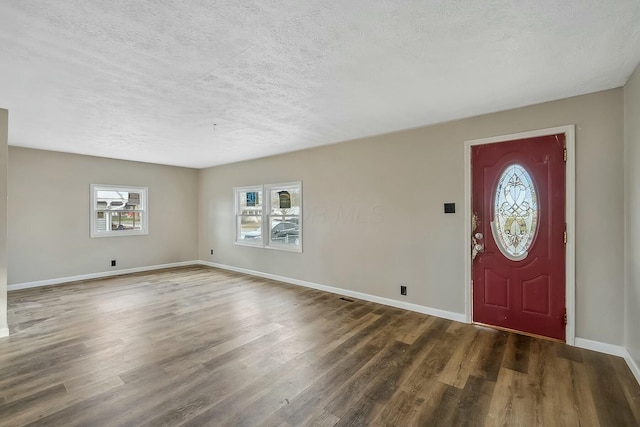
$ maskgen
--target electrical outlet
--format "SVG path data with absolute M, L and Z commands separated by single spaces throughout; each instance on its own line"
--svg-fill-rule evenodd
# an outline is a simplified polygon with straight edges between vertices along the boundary
M 400 291 L 401 295 L 402 295 L 406 296 L 407 294 L 407 286 L 401 285 L 400 287 Z
M 114 267 L 116 266 L 116 260 L 111 260 L 111 266 Z
M 210 252 L 211 252 L 211 255 L 214 255 L 214 251 L 212 248 Z

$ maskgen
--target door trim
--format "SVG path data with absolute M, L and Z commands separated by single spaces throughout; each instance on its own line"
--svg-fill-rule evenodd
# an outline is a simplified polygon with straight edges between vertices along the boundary
M 464 241 L 465 279 L 465 315 L 467 323 L 472 323 L 472 266 L 470 252 L 471 244 L 471 218 L 472 214 L 471 201 L 471 146 L 480 145 L 558 134 L 564 134 L 567 151 L 566 174 L 565 209 L 567 228 L 567 241 L 565 249 L 565 294 L 567 315 L 566 336 L 566 344 L 575 345 L 575 124 L 556 127 L 465 141 L 464 146 L 464 224 L 465 235 Z

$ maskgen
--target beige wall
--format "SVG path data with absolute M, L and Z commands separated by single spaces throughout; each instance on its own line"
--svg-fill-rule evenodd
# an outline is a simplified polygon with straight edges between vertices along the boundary
M 640 66 L 632 76 L 624 88 L 624 121 L 626 172 L 626 273 L 625 345 L 627 349 L 637 366 L 640 366 L 640 333 L 638 329 L 640 322 L 640 223 L 639 219 L 640 205 Z
M 576 124 L 577 199 L 576 308 L 576 332 L 578 337 L 620 345 L 623 341 L 624 299 L 623 235 L 624 231 L 623 116 L 622 89 L 617 89 L 403 132 L 374 137 L 262 159 L 200 170 L 200 196 L 199 253 L 200 259 L 403 301 L 457 313 L 464 313 L 465 293 L 469 291 L 464 282 L 464 175 L 463 147 L 466 140 L 570 124 Z M 303 181 L 304 203 L 304 252 L 299 254 L 234 245 L 233 187 L 255 184 L 297 181 Z M 443 202 L 456 202 L 457 214 L 443 215 Z M 399 296 L 399 284 L 408 285 L 408 297 Z
M 198 171 L 188 169 L 9 147 L 8 270 L 10 285 L 113 270 L 108 261 L 118 259 L 118 270 L 200 259 L 356 291 L 463 314 L 466 289 L 464 282 L 464 220 L 463 145 L 465 140 L 570 124 L 576 124 L 577 181 L 576 208 L 576 336 L 628 347 L 637 361 L 640 344 L 630 325 L 638 324 L 639 271 L 633 262 L 640 252 L 634 245 L 640 238 L 634 223 L 628 220 L 627 302 L 625 307 L 624 252 L 624 184 L 623 153 L 627 149 L 627 214 L 637 212 L 640 202 L 639 173 L 635 167 L 640 157 L 638 121 L 628 117 L 638 117 L 638 71 L 624 89 L 617 89 L 438 125 Z M 304 253 L 290 253 L 234 245 L 233 187 L 237 186 L 302 180 L 304 195 Z M 150 236 L 89 239 L 89 185 L 93 183 L 149 186 L 150 206 Z M 443 202 L 456 202 L 457 213 L 449 216 L 442 213 Z M 0 283 L 0 316 L 7 299 Z M 399 297 L 399 284 L 408 285 L 408 297 Z M 0 115 L 0 137 L 4 134 Z
M 0 109 L 0 336 L 8 335 L 7 310 L 7 174 L 8 152 L 8 111 L 4 109 Z
M 9 192 L 8 273 L 9 284 L 15 284 L 123 269 L 157 265 L 197 259 L 197 170 L 20 148 L 9 147 Z M 90 238 L 90 187 L 91 183 L 139 186 L 149 187 L 149 236 Z M 112 259 L 118 260 L 116 269 L 109 266 Z

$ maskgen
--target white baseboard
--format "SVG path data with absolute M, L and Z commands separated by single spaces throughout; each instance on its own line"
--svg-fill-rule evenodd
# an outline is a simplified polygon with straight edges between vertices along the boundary
M 58 284 L 91 279 L 102 278 L 134 273 L 177 267 L 202 264 L 197 261 L 186 261 L 184 262 L 180 262 L 133 268 L 86 274 L 38 281 L 7 285 L 7 291 L 12 291 L 31 288 L 54 285 Z
M 466 323 L 466 317 L 464 313 L 457 313 L 391 299 L 349 290 L 331 286 L 323 285 L 312 282 L 290 278 L 283 276 L 221 264 L 204 261 L 198 261 L 202 265 L 237 272 L 250 275 L 279 281 L 300 286 L 311 288 L 376 303 L 443 318 L 460 322 Z
M 625 359 L 629 367 L 639 384 L 640 384 L 640 368 L 636 363 L 635 361 L 627 351 L 627 353 L 625 357 Z
M 582 338 L 576 337 L 575 340 L 575 346 L 581 348 L 595 351 L 607 354 L 618 356 L 623 358 L 629 354 L 624 347 L 620 346 Z
M 9 329 L 8 327 L 6 328 L 0 328 L 0 338 L 4 337 L 8 337 L 9 335 Z
M 640 369 L 631 356 L 625 347 L 576 337 L 575 344 L 578 347 L 603 353 L 621 357 L 624 358 L 631 371 L 640 385 Z

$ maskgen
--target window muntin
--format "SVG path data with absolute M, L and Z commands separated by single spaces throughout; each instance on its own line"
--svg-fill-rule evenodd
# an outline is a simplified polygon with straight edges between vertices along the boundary
M 273 184 L 262 186 L 243 187 L 234 189 L 236 209 L 236 243 L 240 244 L 302 252 L 302 190 L 300 181 L 295 183 Z
M 262 245 L 263 197 L 263 191 L 261 186 L 237 188 L 235 192 L 236 198 L 236 243 L 252 245 Z
M 538 198 L 535 186 L 531 176 L 524 167 L 518 164 L 514 164 L 507 167 L 500 176 L 494 195 L 494 217 L 491 223 L 493 236 L 500 251 L 509 259 L 516 261 L 525 259 L 532 244 L 537 231 L 539 210 L 537 202 Z
M 148 235 L 148 189 L 144 187 L 130 187 L 92 184 L 91 189 L 91 204 L 92 208 L 91 219 L 91 237 L 103 237 L 137 235 Z

